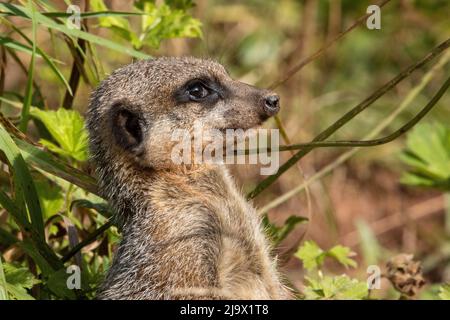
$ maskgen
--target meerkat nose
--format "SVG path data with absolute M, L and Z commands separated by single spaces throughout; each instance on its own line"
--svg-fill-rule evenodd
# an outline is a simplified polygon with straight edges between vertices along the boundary
M 264 105 L 264 110 L 268 116 L 272 116 L 276 114 L 279 110 L 280 109 L 279 105 L 279 101 L 280 99 L 278 95 L 274 94 L 266 97 L 265 96 Z

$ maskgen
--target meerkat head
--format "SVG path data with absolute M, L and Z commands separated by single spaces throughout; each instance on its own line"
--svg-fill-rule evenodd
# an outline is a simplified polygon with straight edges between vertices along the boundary
M 93 93 L 87 115 L 87 125 L 90 135 L 91 153 L 100 166 L 117 161 L 117 156 L 124 157 L 140 165 L 156 169 L 165 168 L 171 165 L 170 150 L 174 142 L 170 140 L 173 132 L 178 129 L 191 130 L 196 121 L 201 123 L 206 130 L 213 129 L 224 131 L 228 129 L 248 129 L 259 125 L 279 111 L 279 97 L 275 94 L 232 79 L 222 65 L 213 61 L 187 57 L 181 58 L 161 58 L 137 62 L 116 70 Z

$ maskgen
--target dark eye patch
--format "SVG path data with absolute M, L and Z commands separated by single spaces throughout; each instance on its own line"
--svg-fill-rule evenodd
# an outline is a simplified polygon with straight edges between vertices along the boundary
M 215 104 L 219 99 L 223 99 L 225 94 L 226 90 L 216 79 L 211 79 L 208 77 L 202 77 L 198 78 L 195 78 L 188 81 L 178 89 L 174 92 L 174 98 L 177 103 L 182 103 L 195 102 L 200 103 L 206 106 L 211 106 Z

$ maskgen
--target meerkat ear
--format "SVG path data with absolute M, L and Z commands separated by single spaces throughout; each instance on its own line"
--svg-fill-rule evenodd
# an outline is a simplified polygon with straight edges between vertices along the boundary
M 112 119 L 112 128 L 113 134 L 117 143 L 121 146 L 126 149 L 134 149 L 140 145 L 143 139 L 142 121 L 138 114 L 135 113 L 124 108 L 119 107 L 115 109 Z

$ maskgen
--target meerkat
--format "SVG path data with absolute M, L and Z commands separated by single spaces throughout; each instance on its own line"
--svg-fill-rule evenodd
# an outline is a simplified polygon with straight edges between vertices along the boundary
M 92 94 L 86 117 L 91 155 L 102 192 L 114 209 L 122 237 L 111 266 L 97 293 L 97 299 L 289 299 L 290 291 L 284 286 L 276 267 L 276 262 L 256 211 L 238 190 L 225 165 L 217 164 L 189 165 L 176 165 L 171 160 L 170 151 L 173 147 L 171 136 L 173 130 L 181 128 L 190 129 L 196 119 L 210 128 L 222 130 L 230 128 L 248 129 L 259 125 L 279 111 L 279 97 L 274 93 L 232 80 L 222 65 L 211 60 L 188 57 L 164 57 L 133 63 L 117 70 L 104 80 Z

